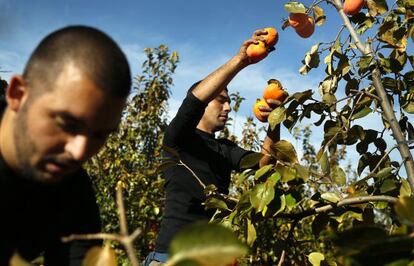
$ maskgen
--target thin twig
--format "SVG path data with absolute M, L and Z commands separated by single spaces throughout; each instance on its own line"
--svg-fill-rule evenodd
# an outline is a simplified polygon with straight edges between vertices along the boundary
M 380 160 L 372 171 L 365 177 L 360 180 L 357 181 L 358 183 L 363 182 L 369 179 L 374 176 L 375 176 L 375 172 L 377 171 L 381 164 L 388 156 L 393 150 L 397 148 L 397 146 L 395 146 L 390 149 L 390 150 L 386 152 Z
M 281 257 L 279 261 L 278 266 L 284 265 L 283 264 L 283 263 L 285 259 L 285 250 L 283 250 L 281 254 Z
M 139 264 L 136 253 L 135 249 L 133 246 L 133 242 L 134 238 L 130 238 L 128 235 L 128 229 L 126 219 L 125 211 L 122 193 L 122 189 L 119 187 L 117 187 L 116 192 L 116 198 L 118 209 L 119 215 L 120 229 L 122 237 L 123 237 L 121 242 L 124 246 L 127 253 L 129 259 L 130 259 L 132 266 L 138 266 Z
M 382 195 L 378 195 L 374 196 L 365 196 L 342 199 L 336 203 L 329 204 L 321 207 L 313 208 L 308 209 L 300 212 L 294 213 L 281 213 L 275 216 L 277 218 L 298 219 L 302 219 L 309 216 L 319 213 L 323 213 L 343 207 L 348 205 L 352 205 L 365 203 L 370 202 L 375 202 L 379 201 L 394 204 L 398 199 L 394 197 Z
M 116 200 L 118 208 L 118 212 L 120 225 L 120 231 L 121 235 L 125 236 L 128 235 L 128 229 L 125 215 L 125 211 L 122 194 L 122 189 L 118 187 L 116 189 Z
M 106 240 L 117 241 L 119 242 L 121 238 L 121 236 L 116 234 L 102 233 L 99 233 L 95 234 L 74 234 L 64 237 L 61 238 L 62 242 L 67 243 L 76 240 Z
M 178 161 L 180 162 L 178 165 L 184 166 L 186 169 L 190 171 L 190 172 L 196 179 L 202 187 L 204 190 L 206 187 L 206 186 L 201 180 L 190 167 L 188 167 L 182 160 Z

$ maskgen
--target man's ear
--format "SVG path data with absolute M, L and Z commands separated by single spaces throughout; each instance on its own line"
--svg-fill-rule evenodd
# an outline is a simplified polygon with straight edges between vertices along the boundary
M 6 90 L 6 100 L 9 108 L 13 110 L 14 111 L 18 111 L 23 105 L 26 100 L 28 93 L 26 83 L 23 77 L 19 75 L 14 75 L 11 79 L 9 84 Z

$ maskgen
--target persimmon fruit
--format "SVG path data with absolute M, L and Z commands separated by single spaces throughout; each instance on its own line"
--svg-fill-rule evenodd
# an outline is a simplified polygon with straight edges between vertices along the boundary
M 306 26 L 306 25 L 308 22 L 308 15 L 304 13 L 290 13 L 289 15 L 289 19 L 288 19 L 290 26 L 291 26 L 295 29 L 301 29 Z
M 268 84 L 265 88 L 263 94 L 263 99 L 268 100 L 270 99 L 275 100 L 279 100 L 277 101 L 283 102 L 287 96 L 287 95 L 283 89 L 282 85 L 278 80 L 274 79 L 270 79 L 268 82 Z
M 265 99 L 257 99 L 254 105 L 253 106 L 253 112 L 257 119 L 262 122 L 267 122 L 267 116 L 264 116 L 262 115 L 260 110 L 259 107 L 265 107 L 269 108 L 269 106 Z
M 296 33 L 301 37 L 303 38 L 307 38 L 311 36 L 314 33 L 315 27 L 314 19 L 312 17 L 308 17 L 308 21 L 304 26 L 299 28 L 295 28 Z
M 261 41 L 257 41 L 259 42 L 256 44 L 253 43 L 248 46 L 246 52 L 247 56 L 256 61 L 259 61 L 266 57 L 268 53 L 265 43 Z
M 344 13 L 348 15 L 354 15 L 358 13 L 362 8 L 364 5 L 364 0 L 345 0 L 344 2 L 343 9 Z
M 267 33 L 266 35 L 262 35 L 265 37 L 265 42 L 267 46 L 275 46 L 278 41 L 278 37 L 279 39 L 278 33 L 276 29 L 272 27 L 269 27 L 264 29 Z

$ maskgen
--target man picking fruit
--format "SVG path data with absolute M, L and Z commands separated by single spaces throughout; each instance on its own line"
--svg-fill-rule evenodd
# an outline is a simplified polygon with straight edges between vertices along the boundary
M 245 41 L 236 55 L 201 81 L 192 86 L 177 113 L 165 132 L 163 143 L 172 153 L 165 152 L 165 156 L 174 158 L 173 149 L 190 170 L 180 164 L 164 170 L 166 197 L 165 211 L 157 241 L 155 251 L 149 254 L 144 264 L 152 266 L 160 265 L 168 260 L 168 251 L 170 243 L 175 234 L 186 225 L 199 220 L 209 220 L 214 211 L 204 209 L 203 203 L 206 199 L 202 186 L 213 184 L 218 188 L 218 192 L 228 194 L 231 170 L 239 170 L 241 158 L 251 152 L 239 147 L 234 143 L 226 139 L 216 139 L 214 134 L 224 128 L 231 110 L 230 101 L 227 85 L 242 69 L 265 58 L 277 40 L 277 32 L 268 28 L 254 32 L 252 39 Z M 267 155 L 271 145 L 280 139 L 280 129 L 276 127 L 274 131 L 268 130 L 262 150 Z M 267 117 L 274 108 L 280 105 L 280 101 L 274 100 L 268 100 L 269 106 L 260 109 L 262 117 Z M 271 161 L 272 156 L 263 156 L 260 162 L 260 166 L 267 164 Z M 201 183 L 195 178 L 192 172 L 200 179 Z

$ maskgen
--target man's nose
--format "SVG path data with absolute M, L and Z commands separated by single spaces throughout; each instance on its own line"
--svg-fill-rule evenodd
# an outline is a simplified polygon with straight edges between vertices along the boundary
M 66 145 L 65 150 L 67 152 L 71 155 L 73 159 L 79 162 L 83 162 L 87 159 L 89 140 L 87 136 L 83 135 L 76 135 L 69 140 Z
M 231 110 L 231 106 L 229 102 L 225 102 L 223 108 L 224 111 L 226 111 L 230 112 Z

